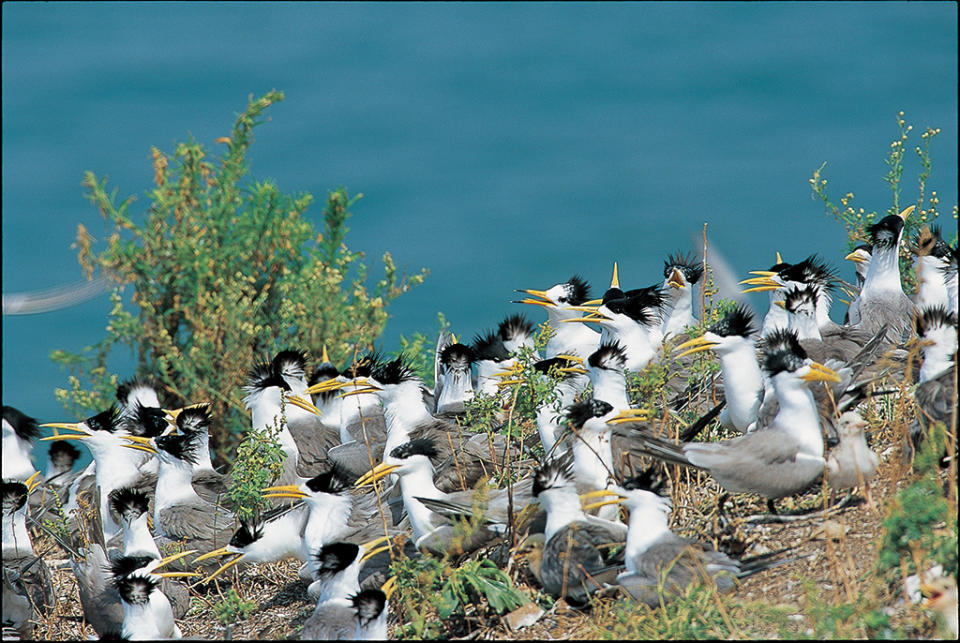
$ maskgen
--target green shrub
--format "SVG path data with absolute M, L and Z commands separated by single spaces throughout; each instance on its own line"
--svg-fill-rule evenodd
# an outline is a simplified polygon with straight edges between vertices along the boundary
M 113 396 L 118 378 L 107 369 L 107 358 L 118 345 L 130 348 L 137 356 L 137 375 L 155 378 L 170 405 L 209 401 L 217 421 L 211 429 L 212 442 L 220 454 L 228 453 L 240 432 L 250 426 L 239 390 L 252 363 L 294 346 L 317 356 L 326 344 L 332 359 L 341 363 L 370 347 L 386 325 L 388 303 L 424 280 L 426 270 L 409 277 L 400 276 L 388 252 L 383 257 L 383 275 L 370 290 L 365 284 L 369 273 L 361 252 L 350 251 L 345 243 L 350 210 L 363 195 L 350 196 L 344 187 L 329 192 L 323 212 L 323 230 L 318 233 L 307 211 L 314 198 L 309 193 L 285 194 L 273 182 L 248 179 L 247 150 L 268 106 L 283 99 L 283 93 L 272 91 L 250 103 L 238 118 L 230 135 L 216 140 L 227 148 L 218 158 L 192 139 L 177 145 L 171 158 L 153 147 L 154 186 L 141 216 L 133 213 L 134 196 L 118 202 L 116 189 L 108 193 L 105 181 L 88 172 L 83 180 L 90 199 L 111 226 L 105 248 L 95 252 L 93 238 L 81 224 L 77 236 L 78 260 L 89 278 L 99 271 L 115 285 L 105 339 L 77 354 L 58 349 L 51 358 L 70 369 L 69 389 L 57 389 L 57 398 L 78 416 L 101 410 Z M 128 300 L 124 295 L 125 285 L 133 286 Z

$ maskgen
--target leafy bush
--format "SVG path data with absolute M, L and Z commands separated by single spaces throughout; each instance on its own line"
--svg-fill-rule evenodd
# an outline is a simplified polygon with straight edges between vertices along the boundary
M 51 358 L 71 369 L 70 388 L 56 390 L 57 399 L 78 415 L 105 407 L 118 381 L 107 369 L 107 358 L 116 346 L 127 346 L 137 355 L 137 375 L 156 379 L 172 405 L 210 400 L 214 416 L 223 420 L 211 428 L 212 443 L 222 455 L 249 422 L 238 391 L 252 362 L 288 347 L 298 347 L 318 355 L 325 343 L 333 360 L 342 362 L 353 356 L 355 347 L 367 351 L 386 325 L 388 303 L 423 281 L 427 271 L 401 277 L 388 252 L 383 257 L 383 275 L 369 291 L 365 284 L 368 273 L 362 253 L 348 250 L 345 241 L 350 210 L 363 195 L 350 196 L 344 187 L 329 192 L 323 212 L 323 232 L 318 233 L 306 211 L 314 199 L 309 193 L 285 194 L 273 182 L 248 179 L 247 151 L 253 141 L 252 132 L 270 105 L 283 99 L 282 92 L 272 91 L 250 103 L 238 118 L 230 136 L 216 139 L 227 147 L 224 155 L 211 159 L 203 145 L 192 140 L 178 144 L 172 157 L 152 148 L 155 189 L 148 193 L 149 202 L 142 215 L 133 215 L 134 196 L 118 202 L 116 189 L 108 193 L 105 180 L 88 171 L 83 182 L 90 200 L 113 227 L 104 249 L 95 252 L 93 238 L 81 224 L 77 234 L 78 260 L 89 278 L 99 271 L 115 284 L 105 339 L 77 354 L 58 349 Z M 123 295 L 127 283 L 134 288 L 129 301 Z

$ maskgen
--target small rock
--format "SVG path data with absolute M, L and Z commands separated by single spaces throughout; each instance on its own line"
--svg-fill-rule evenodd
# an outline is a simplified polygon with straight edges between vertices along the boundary
M 504 619 L 509 628 L 514 631 L 531 625 L 537 622 L 544 613 L 544 610 L 539 607 L 536 603 L 530 602 L 504 616 Z
M 836 541 L 842 540 L 849 529 L 835 520 L 826 520 L 822 525 L 822 531 L 827 538 Z

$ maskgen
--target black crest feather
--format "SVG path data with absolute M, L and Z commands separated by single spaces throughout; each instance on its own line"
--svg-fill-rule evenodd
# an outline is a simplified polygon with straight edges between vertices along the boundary
M 145 493 L 137 489 L 130 487 L 124 487 L 112 491 L 109 497 L 111 507 L 119 514 L 127 520 L 133 520 L 148 511 L 149 499 Z
M 178 431 L 186 433 L 197 433 L 205 430 L 209 432 L 209 427 L 211 423 L 210 406 L 206 405 L 182 410 L 177 418 L 177 423 Z
M 233 535 L 228 545 L 238 548 L 244 548 L 251 544 L 263 536 L 263 525 L 252 521 L 240 520 L 240 526 Z
M 13 480 L 5 479 L 0 484 L 0 499 L 2 499 L 2 511 L 4 515 L 8 515 L 18 510 L 24 506 L 27 500 L 28 492 L 26 485 L 21 482 Z
M 803 363 L 807 358 L 807 354 L 801 345 L 795 332 L 787 329 L 779 329 L 767 337 L 764 342 L 764 370 L 771 376 L 784 371 L 794 371 L 801 367 Z
M 409 363 L 405 354 L 400 353 L 395 359 L 383 362 L 374 367 L 371 377 L 383 384 L 399 384 L 402 382 L 409 381 L 415 378 L 415 374 Z
M 339 494 L 352 488 L 355 480 L 348 470 L 337 463 L 333 463 L 329 470 L 314 477 L 306 482 L 307 487 L 315 493 Z
M 619 341 L 613 340 L 604 343 L 588 357 L 588 363 L 591 367 L 618 370 L 622 371 L 626 363 L 626 353 Z
M 3 405 L 3 419 L 7 421 L 13 428 L 15 432 L 21 439 L 31 441 L 39 437 L 41 432 L 36 419 L 25 414 L 11 406 Z
M 947 310 L 945 306 L 940 305 L 933 307 L 926 307 L 919 311 L 914 318 L 914 327 L 918 336 L 922 337 L 929 331 L 938 327 L 951 326 L 956 330 L 958 321 L 955 314 Z
M 375 620 L 381 615 L 385 607 L 387 599 L 385 593 L 378 589 L 366 589 L 351 597 L 351 601 L 357 613 L 357 618 L 361 627 L 363 627 Z
M 503 340 L 497 331 L 491 331 L 475 337 L 472 344 L 478 361 L 483 360 L 489 360 L 499 362 L 509 359 L 509 354 L 503 344 Z
M 572 467 L 572 458 L 562 456 L 558 458 L 552 458 L 546 461 L 534 471 L 534 481 L 532 489 L 532 496 L 537 497 L 541 492 L 565 484 L 573 480 Z
M 147 566 L 156 559 L 149 556 L 123 556 L 112 561 L 110 565 L 110 571 L 114 578 L 118 580 L 131 574 Z
M 243 388 L 250 394 L 262 391 L 272 386 L 277 386 L 286 391 L 290 390 L 289 386 L 271 362 L 262 362 L 257 364 L 248 372 L 247 379 L 247 383 Z
M 703 274 L 703 265 L 691 254 L 682 254 L 678 252 L 668 256 L 665 262 L 663 274 L 665 279 L 669 277 L 675 267 L 685 274 L 684 275 L 688 283 L 693 284 L 697 283 Z
M 159 586 L 159 580 L 156 580 L 149 576 L 137 574 L 122 576 L 116 582 L 116 586 L 122 600 L 132 605 L 143 605 L 149 602 L 150 595 Z
M 566 416 L 574 427 L 578 429 L 588 420 L 592 418 L 601 417 L 613 410 L 612 405 L 602 400 L 591 398 L 571 405 L 566 410 Z
M 336 574 L 345 569 L 356 560 L 359 553 L 359 545 L 347 542 L 335 542 L 324 546 L 318 551 L 314 553 L 314 558 L 318 564 L 318 575 L 323 576 L 328 576 Z
M 559 302 L 570 305 L 580 305 L 591 299 L 590 292 L 590 285 L 579 275 L 573 275 L 565 285 L 564 294 L 559 298 Z
M 433 441 L 428 438 L 417 438 L 394 448 L 390 453 L 390 456 L 399 459 L 406 459 L 415 455 L 423 455 L 429 458 L 435 458 L 439 453 Z
M 92 431 L 101 431 L 114 432 L 121 426 L 119 409 L 114 403 L 108 409 L 86 419 L 84 422 Z
M 753 313 L 744 305 L 738 303 L 726 313 L 726 315 L 711 326 L 708 330 L 717 335 L 725 337 L 737 336 L 748 337 L 752 335 L 756 332 Z
M 126 406 L 130 401 L 129 399 L 132 392 L 136 389 L 149 389 L 155 392 L 158 390 L 156 383 L 152 378 L 131 378 L 119 384 L 116 390 L 116 397 L 118 402 L 122 405 Z
M 811 283 L 803 287 L 793 286 L 787 290 L 784 297 L 784 305 L 786 310 L 793 313 L 798 311 L 800 307 L 807 306 L 815 308 L 818 295 L 819 295 L 819 287 Z
M 143 437 L 156 437 L 162 434 L 167 427 L 166 414 L 162 409 L 153 407 L 146 407 L 137 402 L 134 406 L 131 414 L 123 418 L 122 422 L 124 427 L 133 435 Z
M 51 443 L 49 454 L 50 459 L 59 468 L 71 468 L 80 455 L 80 451 L 72 444 L 66 440 L 56 440 Z
M 305 374 L 308 356 L 305 351 L 294 349 L 288 349 L 278 352 L 272 361 L 273 368 L 280 374 L 284 373 L 297 376 Z
M 534 329 L 533 324 L 521 313 L 516 313 L 507 316 L 498 326 L 498 333 L 503 341 L 509 341 L 521 336 L 532 336 Z
M 824 261 L 816 253 L 800 262 L 780 271 L 779 274 L 783 279 L 807 284 L 815 284 L 821 287 L 832 289 L 836 287 L 836 273 L 834 268 Z
M 453 343 L 445 347 L 441 352 L 440 361 L 449 368 L 464 370 L 469 369 L 471 364 L 475 361 L 476 355 L 473 349 L 466 345 L 458 343 Z
M 897 215 L 888 215 L 877 223 L 869 226 L 868 232 L 872 245 L 876 248 L 890 248 L 896 245 L 904 225 L 903 220 Z
M 194 464 L 198 463 L 198 455 L 199 445 L 198 434 L 191 432 L 184 432 L 182 433 L 165 435 L 155 438 L 155 442 L 158 448 L 183 461 Z

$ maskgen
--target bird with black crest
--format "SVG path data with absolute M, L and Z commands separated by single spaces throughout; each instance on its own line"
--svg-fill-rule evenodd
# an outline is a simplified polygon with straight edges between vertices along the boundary
M 554 285 L 546 290 L 532 290 L 528 289 L 516 290 L 531 296 L 511 303 L 517 303 L 542 306 L 546 309 L 550 326 L 554 331 L 544 349 L 544 359 L 550 359 L 562 355 L 574 354 L 583 357 L 595 351 L 599 344 L 600 334 L 585 325 L 561 323 L 565 320 L 573 319 L 579 316 L 575 310 L 570 310 L 568 306 L 581 306 L 590 300 L 590 286 L 581 276 L 575 275 L 566 282 Z
M 2 478 L 12 480 L 25 481 L 35 474 L 36 470 L 32 462 L 32 456 L 34 441 L 39 438 L 41 433 L 36 420 L 11 406 L 3 405 L 2 432 Z
M 586 514 L 581 507 L 581 501 L 574 484 L 569 459 L 549 459 L 535 471 L 532 492 L 534 497 L 546 512 L 546 525 L 543 536 L 544 542 L 539 568 L 539 578 L 546 592 L 557 598 L 561 597 L 574 606 L 585 605 L 591 595 L 613 581 L 623 562 L 622 554 L 616 555 L 617 548 L 624 544 L 627 533 L 626 525 Z
M 32 638 L 34 614 L 45 616 L 55 603 L 50 573 L 42 557 L 36 555 L 27 526 L 27 498 L 39 474 L 35 474 L 32 480 L 28 480 L 29 485 L 17 480 L 3 479 L 0 485 L 0 501 L 2 508 L 3 626 L 15 629 L 22 638 Z
M 661 333 L 664 338 L 682 333 L 687 326 L 695 326 L 699 323 L 694 314 L 694 296 L 693 287 L 703 276 L 703 263 L 697 260 L 690 254 L 682 254 L 678 252 L 667 257 L 663 271 L 664 281 L 660 288 L 664 293 L 663 318 Z

